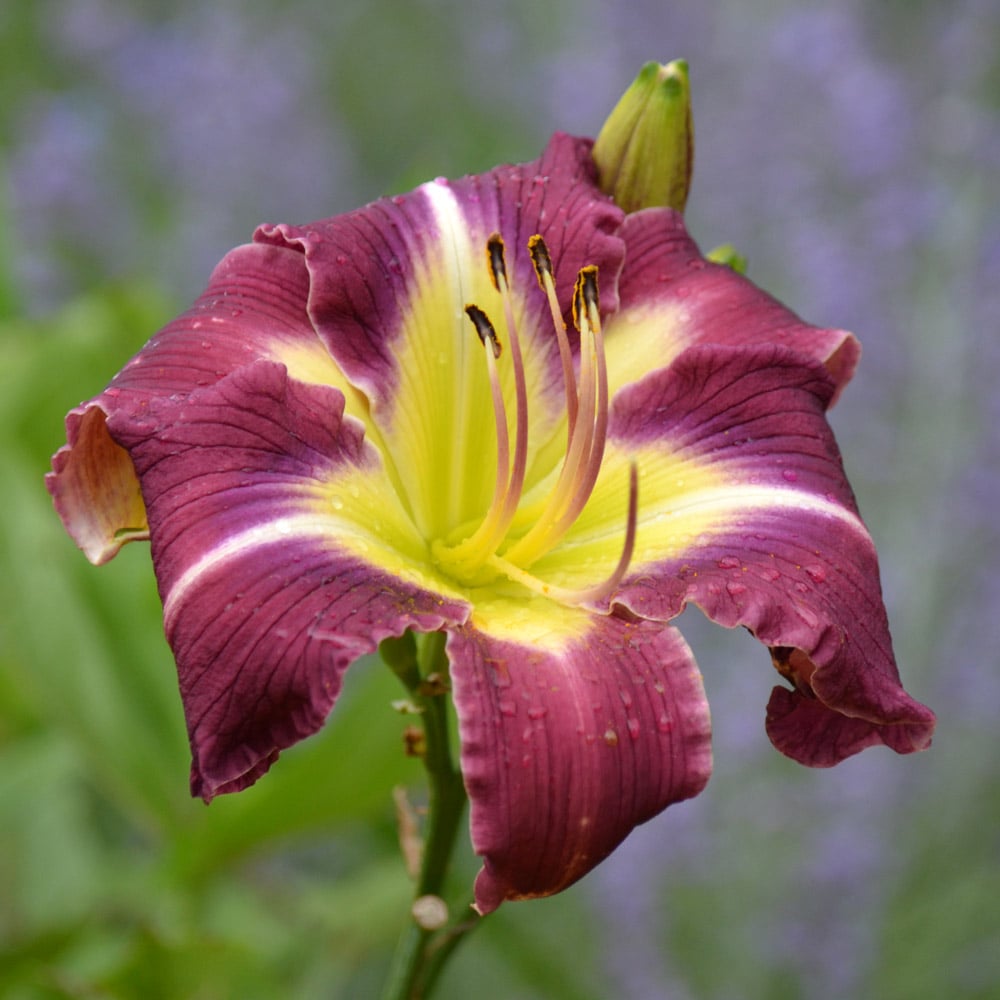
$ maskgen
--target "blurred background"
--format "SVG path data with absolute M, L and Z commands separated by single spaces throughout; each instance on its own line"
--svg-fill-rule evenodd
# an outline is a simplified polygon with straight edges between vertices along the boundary
M 41 482 L 68 408 L 94 394 L 151 333 L 198 294 L 213 264 L 264 220 L 299 222 L 336 213 L 425 180 L 533 158 L 555 128 L 592 135 L 645 60 L 684 57 L 691 63 L 697 149 L 688 224 L 704 249 L 730 241 L 749 257 L 749 275 L 814 323 L 855 329 L 866 349 L 861 370 L 831 417 L 879 552 L 903 681 L 940 716 L 934 748 L 911 758 L 872 749 L 830 771 L 806 771 L 771 750 L 762 723 L 773 674 L 764 648 L 685 613 L 680 623 L 703 665 L 715 723 L 716 774 L 704 794 L 642 826 L 604 866 L 557 899 L 504 906 L 460 951 L 442 983 L 441 997 L 516 1000 L 809 1000 L 1000 998 L 1000 602 L 1000 392 L 1000 6 L 993 0 L 842 2 L 602 0 L 494 3 L 477 0 L 214 0 L 7 0 L 0 12 L 0 497 L 0 997 L 35 998 L 364 998 L 376 995 L 410 896 L 395 840 L 391 787 L 420 783 L 419 769 L 402 755 L 393 677 L 377 663 L 358 664 L 327 729 L 291 752 L 253 789 L 206 806 L 187 798 L 188 756 L 173 664 L 163 638 L 147 547 L 133 546 L 98 571 L 65 538 Z M 478 865 L 466 855 L 457 877 L 470 878 Z

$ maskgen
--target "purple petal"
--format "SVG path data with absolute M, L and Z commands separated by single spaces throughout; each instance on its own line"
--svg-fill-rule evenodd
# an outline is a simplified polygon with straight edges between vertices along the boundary
M 513 290 L 528 296 L 539 322 L 526 324 L 529 337 L 537 325 L 546 331 L 542 347 L 550 356 L 554 385 L 561 391 L 556 344 L 527 250 L 528 238 L 540 232 L 548 244 L 567 317 L 577 272 L 583 265 L 596 264 L 607 279 L 602 288 L 602 305 L 610 311 L 617 307 L 616 281 L 625 249 L 615 234 L 623 213 L 597 188 L 589 141 L 557 133 L 538 160 L 452 181 L 438 180 L 404 195 L 380 200 L 354 212 L 302 226 L 260 226 L 255 240 L 303 250 L 311 276 L 310 315 L 342 370 L 368 397 L 375 410 L 391 401 L 398 390 L 398 342 L 403 336 L 415 302 L 423 293 L 424 267 L 429 267 L 434 280 L 454 285 L 452 312 L 458 317 L 463 343 L 471 333 L 462 309 L 472 296 L 469 271 L 486 280 L 486 241 L 496 231 L 505 239 Z M 441 329 L 438 350 L 452 350 Z
M 159 331 L 110 383 L 116 394 L 145 392 L 152 397 L 188 393 L 199 387 L 211 385 L 239 367 L 264 357 L 281 362 L 286 351 L 321 345 L 305 311 L 310 281 L 300 255 L 291 251 L 249 243 L 231 250 L 216 267 L 205 290 L 193 306 Z
M 45 481 L 69 533 L 94 563 L 102 563 L 113 557 L 125 541 L 147 537 L 144 511 L 137 481 L 129 459 L 107 434 L 104 418 L 119 411 L 142 406 L 150 398 L 186 393 L 217 381 L 236 368 L 259 358 L 322 348 L 304 310 L 309 279 L 299 254 L 276 248 L 249 245 L 234 249 L 217 266 L 206 290 L 193 307 L 163 328 L 131 359 L 102 394 L 72 410 L 66 418 L 67 444 L 53 457 L 53 469 Z
M 845 331 L 812 326 L 729 267 L 707 261 L 687 232 L 681 215 L 669 209 L 652 209 L 627 216 L 619 234 L 626 240 L 626 266 L 620 281 L 621 308 L 625 317 L 638 311 L 653 319 L 651 336 L 657 341 L 648 345 L 652 357 L 664 365 L 688 346 L 705 343 L 744 345 L 771 343 L 783 345 L 824 364 L 834 382 L 833 402 L 854 373 L 861 351 L 855 336 Z M 609 351 L 616 326 L 608 330 Z M 656 316 L 661 317 L 657 334 Z
M 371 478 L 378 495 L 391 496 L 375 451 L 364 442 L 361 425 L 343 415 L 344 399 L 337 390 L 291 380 L 282 366 L 263 360 L 181 400 L 155 399 L 139 413 L 118 412 L 108 419 L 109 430 L 130 453 L 141 482 L 149 515 L 153 560 L 164 608 L 165 629 L 176 659 L 193 756 L 192 791 L 206 799 L 248 786 L 269 768 L 281 750 L 319 729 L 338 695 L 344 670 L 357 658 L 376 649 L 380 640 L 408 629 L 436 630 L 467 618 L 466 606 L 395 572 L 411 554 L 394 555 L 394 544 L 407 545 L 405 515 L 394 525 L 376 527 L 363 497 L 352 511 L 335 510 L 334 491 L 345 474 Z
M 681 489 L 670 503 L 704 514 L 704 529 L 679 554 L 663 559 L 643 544 L 642 519 L 670 517 L 670 510 L 642 508 L 636 560 L 615 600 L 640 617 L 661 621 L 672 619 L 691 600 L 716 622 L 729 627 L 744 625 L 771 649 L 776 667 L 796 688 L 773 695 L 767 729 L 776 747 L 805 764 L 827 765 L 872 743 L 884 743 L 903 753 L 928 746 L 935 721 L 932 713 L 907 695 L 900 685 L 881 595 L 875 548 L 857 512 L 824 411 L 832 386 L 823 369 L 781 348 L 730 348 L 705 346 L 688 349 L 671 367 L 621 391 L 614 401 L 611 434 L 617 448 L 648 449 L 655 442 L 663 454 L 692 460 L 715 475 L 716 486 L 687 494 Z
M 578 635 L 562 644 L 498 638 L 468 626 L 452 633 L 448 648 L 462 743 L 462 770 L 470 797 L 472 842 L 484 862 L 475 887 L 476 905 L 485 914 L 504 901 L 558 893 L 584 875 L 612 851 L 636 825 L 651 818 L 673 802 L 696 795 L 706 784 L 711 768 L 709 715 L 700 676 L 686 644 L 675 629 L 582 614 Z

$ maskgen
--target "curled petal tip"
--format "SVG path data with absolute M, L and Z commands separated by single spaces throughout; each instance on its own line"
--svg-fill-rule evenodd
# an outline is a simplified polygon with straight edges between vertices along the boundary
M 688 197 L 693 163 L 693 136 L 688 69 L 685 60 L 675 60 L 667 64 L 647 63 L 607 119 L 596 141 L 593 152 L 602 188 L 628 213 L 652 207 L 670 207 L 683 212 Z
M 128 541 L 148 538 L 147 517 L 137 477 L 129 454 L 112 439 L 106 428 L 106 415 L 101 406 L 91 403 L 71 411 L 66 419 L 67 443 L 53 456 L 52 471 L 46 475 L 45 482 L 57 512 L 71 538 L 94 565 L 107 563 Z
M 782 753 L 805 766 L 825 768 L 831 767 L 869 747 L 883 745 L 902 755 L 927 749 L 931 744 L 935 721 L 933 712 L 909 698 L 902 692 L 896 692 L 897 712 L 887 712 L 884 718 L 876 719 L 845 715 L 831 708 L 819 699 L 798 691 L 776 686 L 767 705 L 766 728 L 771 742 Z

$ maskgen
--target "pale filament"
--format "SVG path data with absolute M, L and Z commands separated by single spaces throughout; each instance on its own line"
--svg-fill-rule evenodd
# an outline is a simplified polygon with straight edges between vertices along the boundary
M 597 271 L 594 267 L 592 283 L 586 280 L 578 281 L 576 305 L 582 305 L 590 335 L 589 342 L 594 354 L 597 397 L 588 463 L 570 504 L 560 518 L 560 525 L 564 531 L 580 514 L 595 486 L 603 459 L 606 442 L 608 415 L 608 381 L 597 289 Z M 581 279 L 585 279 L 587 272 L 586 268 L 581 274 Z
M 508 513 L 510 486 L 514 477 L 510 470 L 509 437 L 505 405 L 497 367 L 497 360 L 501 353 L 501 346 L 492 323 L 483 311 L 470 303 L 465 310 L 476 329 L 484 348 L 494 412 L 497 442 L 497 468 L 493 500 L 485 517 L 475 532 L 452 549 L 452 558 L 460 563 L 466 562 L 473 566 L 481 562 L 483 554 L 495 551 L 509 528 L 516 506 Z
M 494 495 L 489 514 L 494 514 L 500 510 L 508 490 L 510 457 L 509 450 L 509 437 L 505 405 L 497 367 L 497 361 L 501 354 L 501 346 L 491 322 L 486 315 L 474 305 L 468 305 L 465 310 L 476 328 L 481 341 L 486 349 L 484 353 L 486 360 L 494 412 L 497 441 L 497 469 Z
M 568 429 L 568 443 L 572 438 L 577 416 L 578 398 L 571 351 L 562 314 L 557 297 L 551 259 L 546 245 L 542 237 L 536 234 L 530 238 L 528 245 L 538 283 L 546 295 L 554 328 L 556 332 L 564 380 Z
M 501 517 L 506 529 L 513 520 L 522 494 L 527 462 L 528 428 L 527 392 L 522 353 L 513 312 L 513 307 L 507 275 L 503 239 L 495 232 L 488 241 L 487 248 L 491 276 L 495 287 L 501 296 L 508 335 L 514 372 L 516 407 L 516 432 L 514 461 Z

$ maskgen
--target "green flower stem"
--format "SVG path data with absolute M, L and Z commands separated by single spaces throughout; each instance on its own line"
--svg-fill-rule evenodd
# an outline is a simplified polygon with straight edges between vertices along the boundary
M 420 713 L 424 732 L 423 758 L 428 777 L 429 791 L 428 812 L 419 874 L 415 888 L 414 901 L 429 896 L 443 898 L 443 888 L 466 802 L 466 794 L 460 769 L 453 764 L 448 717 L 448 663 L 443 632 L 422 636 L 420 645 L 411 633 L 400 638 L 383 642 L 380 651 L 385 661 L 401 680 Z M 459 920 L 447 922 L 443 927 L 426 928 L 413 914 L 399 942 L 383 994 L 383 1000 L 425 1000 L 448 959 L 470 930 L 480 922 L 476 916 L 466 920 L 464 911 Z

